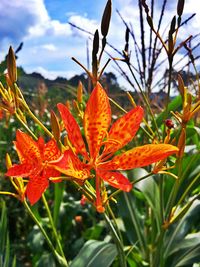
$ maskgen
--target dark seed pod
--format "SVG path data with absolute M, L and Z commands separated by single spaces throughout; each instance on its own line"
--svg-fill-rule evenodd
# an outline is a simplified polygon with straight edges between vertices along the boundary
M 179 17 L 182 16 L 183 11 L 185 2 L 185 0 L 179 0 L 177 6 L 177 13 Z
M 110 23 L 112 8 L 112 4 L 111 0 L 108 0 L 104 11 L 101 23 L 101 32 L 104 37 L 106 37 L 108 32 Z
M 17 70 L 16 63 L 15 54 L 11 46 L 10 46 L 7 59 L 7 63 L 8 75 L 11 82 L 11 83 L 15 83 L 17 80 Z

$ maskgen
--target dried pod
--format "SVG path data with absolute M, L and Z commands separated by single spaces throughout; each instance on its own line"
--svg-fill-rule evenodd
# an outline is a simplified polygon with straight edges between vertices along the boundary
M 173 37 L 170 31 L 169 30 L 168 41 L 168 54 L 171 55 L 172 55 L 174 48 L 174 42 Z
M 144 8 L 146 13 L 148 14 L 149 12 L 149 8 L 147 4 L 146 5 L 146 0 L 141 0 L 141 3 Z
M 154 28 L 153 23 L 153 22 L 152 18 L 148 15 L 147 16 L 147 21 L 151 29 L 153 29 Z
M 185 0 L 179 0 L 177 6 L 177 13 L 179 17 L 182 16 L 183 11 L 185 2 Z
M 178 74 L 178 88 L 182 96 L 184 95 L 184 90 L 185 92 L 184 86 L 185 88 L 183 80 L 180 74 Z
M 92 53 L 95 55 L 97 55 L 99 48 L 99 35 L 98 30 L 96 30 L 94 35 L 93 44 L 93 49 Z
M 130 31 L 128 27 L 126 29 L 125 38 L 125 42 L 128 43 L 129 43 L 129 37 Z
M 101 23 L 101 32 L 104 37 L 106 37 L 108 32 L 110 23 L 112 8 L 112 1 L 110 0 L 108 0 L 105 8 L 104 11 Z
M 173 34 L 175 32 L 176 22 L 176 16 L 174 16 L 171 22 L 170 29 L 171 34 Z
M 17 80 L 17 72 L 16 63 L 15 54 L 11 46 L 10 46 L 7 58 L 7 66 L 9 78 L 12 83 L 15 83 Z
M 92 70 L 94 77 L 97 77 L 98 65 L 97 59 L 97 55 L 99 50 L 99 34 L 97 29 L 94 35 L 93 43 L 92 58 Z
M 79 81 L 77 91 L 77 99 L 78 103 L 82 103 L 83 93 L 83 85 L 81 81 Z

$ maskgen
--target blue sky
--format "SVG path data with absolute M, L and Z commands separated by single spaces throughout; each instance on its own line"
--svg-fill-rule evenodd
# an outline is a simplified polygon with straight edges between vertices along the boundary
M 72 56 L 76 57 L 81 63 L 86 64 L 86 43 L 88 36 L 72 28 L 67 22 L 71 22 L 92 32 L 99 27 L 106 0 L 8 0 L 0 0 L 0 58 L 3 59 L 10 44 L 15 48 L 23 41 L 24 45 L 19 55 L 18 63 L 28 72 L 36 71 L 51 79 L 61 76 L 69 78 L 73 75 L 82 73 L 82 70 L 71 59 Z M 111 24 L 108 41 L 120 50 L 124 48 L 124 25 L 115 11 L 117 7 L 127 21 L 132 23 L 137 38 L 140 38 L 138 15 L 137 0 L 113 0 L 113 11 Z M 200 18 L 198 13 L 193 21 L 181 31 L 181 37 L 182 40 L 190 34 L 195 34 L 199 32 L 200 26 Z M 184 11 L 187 16 L 200 10 L 200 1 L 194 0 L 185 0 L 186 4 Z M 167 10 L 164 19 L 163 27 L 167 25 L 174 14 L 176 14 L 176 1 L 168 0 Z M 158 10 L 161 1 L 155 0 Z M 114 52 L 108 47 L 108 52 L 115 56 Z M 107 70 L 112 70 L 113 63 Z M 91 40 L 89 40 L 89 45 L 91 50 Z

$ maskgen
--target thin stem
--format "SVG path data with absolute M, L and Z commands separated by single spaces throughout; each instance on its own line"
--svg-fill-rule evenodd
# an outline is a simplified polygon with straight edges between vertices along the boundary
M 36 217 L 33 213 L 26 201 L 25 199 L 23 202 L 24 206 L 26 209 L 28 213 L 33 220 L 37 225 L 44 237 L 48 245 L 55 257 L 57 259 L 61 266 L 66 267 L 68 267 L 68 263 L 67 265 L 65 259 L 62 258 L 64 257 L 61 257 L 54 247 L 46 232 L 43 227 L 40 223 Z
M 177 196 L 177 194 L 179 190 L 179 188 L 183 178 L 183 175 L 181 178 L 182 166 L 182 159 L 180 158 L 177 163 L 178 169 L 178 179 L 176 179 L 175 183 L 172 189 L 172 191 L 169 197 L 167 204 L 166 211 L 166 215 L 168 215 L 168 221 L 170 221 L 171 213 L 173 207 Z
M 159 138 L 160 136 L 160 135 L 158 127 L 153 113 L 150 105 L 148 100 L 141 87 L 135 76 L 135 74 L 134 74 L 132 69 L 130 63 L 126 61 L 126 62 L 131 73 L 137 85 L 139 90 L 142 95 L 144 101 L 147 106 L 148 109 L 152 118 L 153 122 L 155 126 L 156 131 L 158 135 Z
M 104 213 L 103 213 L 105 220 L 106 221 L 109 228 L 112 233 L 114 241 L 116 245 L 118 251 L 120 263 L 120 267 L 125 267 L 127 266 L 126 261 L 126 259 L 124 251 L 123 245 L 115 229 L 115 227 L 114 227 L 112 222 L 106 212 Z
M 195 184 L 200 177 L 200 173 L 197 175 L 196 176 L 192 181 L 187 187 L 185 191 L 179 200 L 176 207 L 174 211 L 175 213 L 175 211 L 179 205 L 180 205 L 183 200 L 185 200 L 186 197 L 189 192 L 194 184 Z
M 171 88 L 172 75 L 172 71 L 173 57 L 170 57 L 168 54 L 169 70 L 169 76 L 168 83 L 167 96 L 165 108 L 164 115 L 164 120 L 166 120 L 168 115 L 169 109 L 170 94 Z M 164 124 L 163 137 L 163 141 L 165 137 L 166 127 Z
M 54 138 L 53 134 L 47 129 L 44 125 L 33 113 L 29 108 L 27 105 L 27 110 L 30 117 L 41 127 L 44 131 L 45 132 L 52 138 Z
M 0 191 L 0 194 L 3 195 L 8 195 L 16 198 L 19 199 L 19 196 L 17 194 L 10 192 L 4 191 Z
M 42 200 L 46 209 L 49 220 L 50 223 L 54 234 L 55 239 L 57 243 L 59 251 L 63 258 L 64 260 L 65 258 L 66 264 L 67 267 L 68 265 L 63 251 L 62 246 L 60 242 L 60 240 L 56 229 L 55 226 L 50 210 L 48 204 L 44 195 L 43 193 L 42 198 Z
M 15 115 L 16 119 L 20 122 L 25 129 L 33 138 L 33 139 L 37 140 L 37 137 L 36 136 L 30 129 L 27 125 L 21 118 L 16 111 Z
M 116 219 L 114 214 L 109 204 L 108 203 L 107 208 L 109 213 L 114 223 L 115 227 L 115 228 L 122 243 L 123 243 L 123 239 L 120 231 L 118 227 Z
M 122 111 L 122 112 L 127 113 L 127 111 L 121 107 L 118 103 L 111 98 L 109 96 L 109 101 L 111 102 Z

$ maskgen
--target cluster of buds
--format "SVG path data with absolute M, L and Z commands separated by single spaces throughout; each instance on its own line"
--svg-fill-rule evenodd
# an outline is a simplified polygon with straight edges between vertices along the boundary
M 190 92 L 189 93 L 187 87 L 185 87 L 182 77 L 179 74 L 178 78 L 178 82 L 179 90 L 181 94 L 182 98 L 182 113 L 181 113 L 177 111 L 175 112 L 171 112 L 180 124 L 181 126 L 181 131 L 178 143 L 179 152 L 178 153 L 178 157 L 182 157 L 184 153 L 185 144 L 186 138 L 186 126 L 189 121 L 200 111 L 200 100 L 197 100 L 197 102 L 193 104 L 192 103 L 193 98 Z
M 17 71 L 15 58 L 15 54 L 12 48 L 13 47 L 10 47 L 7 58 L 7 72 L 5 75 L 7 85 L 6 89 L 2 83 L 0 83 L 0 97 L 1 95 L 0 102 L 0 110 L 2 110 L 6 112 L 7 114 L 12 115 L 16 112 L 16 109 L 18 105 L 17 94 L 15 84 L 17 80 Z
M 183 105 L 182 108 L 183 112 L 181 113 L 177 112 L 173 113 L 174 117 L 179 121 L 183 128 L 185 128 L 187 124 L 192 118 L 196 114 L 200 111 L 200 100 L 193 104 L 192 103 L 193 98 L 190 92 L 189 93 L 187 87 L 185 87 L 184 83 L 180 75 L 178 77 L 179 92 L 180 91 L 182 98 Z
M 18 199 L 23 202 L 25 197 L 26 186 L 25 182 L 27 182 L 21 177 L 11 177 L 9 178 L 11 182 L 11 183 L 15 189 L 16 193 L 11 192 L 7 191 L 0 191 L 0 194 L 7 195 L 14 197 Z M 6 158 L 6 165 L 7 169 L 8 169 L 12 167 L 12 163 L 9 155 L 7 153 Z
M 174 146 L 174 140 L 175 142 L 174 138 L 172 141 L 171 139 L 171 135 L 172 131 L 174 128 L 174 124 L 173 120 L 168 118 L 169 119 L 166 119 L 164 123 L 165 123 L 166 129 L 166 135 L 164 140 L 164 144 L 173 144 Z M 166 170 L 173 168 L 174 167 L 166 167 L 166 159 L 164 159 L 156 163 L 155 164 L 152 172 L 155 174 L 158 173 L 165 173 Z M 176 178 L 175 175 L 174 177 Z

